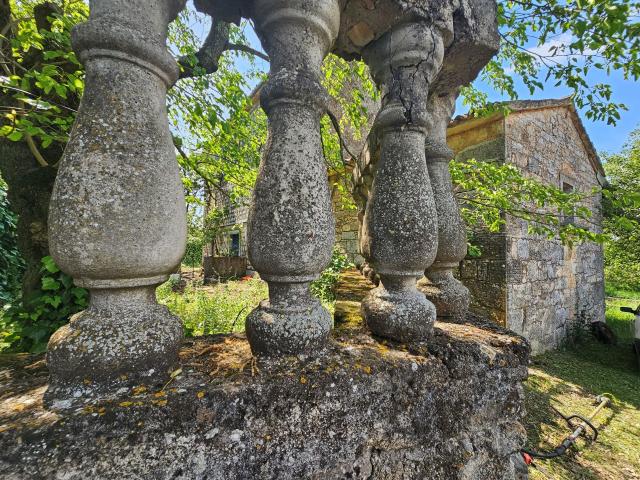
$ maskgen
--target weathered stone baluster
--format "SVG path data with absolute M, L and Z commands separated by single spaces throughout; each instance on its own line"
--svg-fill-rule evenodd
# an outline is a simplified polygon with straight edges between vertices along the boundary
M 84 385 L 99 386 L 118 379 L 131 381 L 163 376 L 176 361 L 182 335 L 181 321 L 155 302 L 155 287 L 166 280 L 179 264 L 185 250 L 186 234 L 185 204 L 180 176 L 166 114 L 166 90 L 178 78 L 178 67 L 165 46 L 168 25 L 184 6 L 186 0 L 92 0 L 90 18 L 73 31 L 74 47 L 86 69 L 86 87 L 75 125 L 61 163 L 51 202 L 49 223 L 51 252 L 58 265 L 74 278 L 76 284 L 90 290 L 90 306 L 54 334 L 49 343 L 47 360 L 51 375 L 50 395 L 55 395 L 57 387 Z
M 338 0 L 256 0 L 254 16 L 258 33 L 271 60 L 270 79 L 261 92 L 261 104 L 269 119 L 269 136 L 256 184 L 248 226 L 250 261 L 269 286 L 269 300 L 264 302 L 248 316 L 246 324 L 247 335 L 254 353 L 265 355 L 296 353 L 320 347 L 328 335 L 331 325 L 331 316 L 309 292 L 309 285 L 330 261 L 335 233 L 326 169 L 324 165 L 320 133 L 320 118 L 326 109 L 328 97 L 320 82 L 321 64 L 338 34 L 340 11 Z
M 466 231 L 454 193 L 448 164 L 453 157 L 453 152 L 447 145 L 447 127 L 454 110 L 458 91 L 445 95 L 434 95 L 429 104 L 430 128 L 426 145 L 426 155 L 431 184 L 434 195 L 438 220 L 438 248 L 435 261 L 424 273 L 432 284 L 425 287 L 427 297 L 436 307 L 438 320 L 460 322 L 465 320 L 470 300 L 469 290 L 453 276 L 453 271 L 457 268 L 467 252 Z
M 382 90 L 382 108 L 375 121 L 374 128 L 380 140 L 380 159 L 370 198 L 367 204 L 363 228 L 363 252 L 381 279 L 381 284 L 366 297 L 362 304 L 363 315 L 372 333 L 400 341 L 425 340 L 430 335 L 435 317 L 435 307 L 416 288 L 416 281 L 435 258 L 437 246 L 437 226 L 436 211 L 425 158 L 425 137 L 428 119 L 426 110 L 429 86 L 441 66 L 444 51 L 443 42 L 438 30 L 422 23 L 405 23 L 398 26 L 364 50 L 364 56 L 372 71 L 372 75 Z

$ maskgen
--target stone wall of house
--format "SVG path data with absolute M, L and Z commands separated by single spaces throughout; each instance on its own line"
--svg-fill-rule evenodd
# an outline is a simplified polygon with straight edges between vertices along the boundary
M 519 219 L 508 218 L 506 234 L 507 264 L 507 326 L 530 340 L 534 353 L 560 346 L 580 323 L 604 320 L 604 285 L 603 254 L 601 246 L 590 243 L 571 248 L 535 235 L 527 234 L 527 224 Z M 587 193 L 599 185 L 597 177 L 568 109 L 559 107 L 513 113 L 505 118 L 506 161 L 518 167 L 525 175 L 550 185 Z M 595 195 L 585 205 L 594 211 L 593 222 L 600 224 L 600 197 Z
M 364 259 L 360 253 L 359 248 L 358 236 L 359 228 L 358 211 L 355 205 L 347 205 L 352 202 L 345 201 L 341 193 L 335 188 L 332 195 L 332 199 L 334 214 L 336 222 L 336 248 L 346 255 L 355 265 L 359 266 L 364 263 Z
M 560 346 L 580 324 L 604 319 L 604 276 L 602 247 L 591 242 L 571 248 L 539 236 L 528 234 L 526 222 L 509 217 L 504 232 L 497 234 L 476 234 L 473 242 L 481 248 L 483 254 L 477 258 L 467 258 L 460 264 L 459 277 L 472 293 L 472 311 L 486 315 L 529 339 L 535 353 Z M 461 124 L 449 130 L 448 144 L 455 150 L 458 161 L 472 158 L 513 164 L 526 175 L 549 185 L 587 192 L 600 185 L 584 143 L 575 124 L 576 119 L 566 106 L 535 110 L 514 111 L 506 117 L 496 116 L 483 120 L 475 120 L 470 129 Z M 585 203 L 594 213 L 592 221 L 599 232 L 601 198 L 596 194 Z M 568 217 L 566 221 L 576 221 Z
M 457 276 L 470 291 L 471 295 L 470 310 L 493 321 L 502 326 L 506 326 L 506 310 L 507 288 L 505 280 L 506 276 L 506 253 L 505 249 L 506 241 L 504 233 L 477 233 L 473 239 L 473 243 L 481 247 L 482 255 L 476 258 L 467 257 L 461 262 Z
M 489 233 L 482 230 L 474 234 L 471 241 L 475 245 L 480 247 L 482 254 L 478 257 L 467 257 L 462 262 L 457 276 L 470 291 L 471 295 L 471 310 L 492 320 L 501 325 L 506 325 L 506 300 L 507 296 L 506 275 L 506 242 L 505 233 Z M 478 127 L 450 137 L 448 141 L 457 153 L 456 160 L 462 161 L 474 158 L 479 160 L 492 161 L 503 163 L 505 150 L 504 138 L 502 134 L 502 119 Z

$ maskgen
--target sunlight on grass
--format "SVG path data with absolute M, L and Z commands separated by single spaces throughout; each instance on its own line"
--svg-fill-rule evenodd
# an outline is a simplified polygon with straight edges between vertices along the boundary
M 614 331 L 618 337 L 619 341 L 626 343 L 630 343 L 634 336 L 634 322 L 635 316 L 630 313 L 621 312 L 620 307 L 625 306 L 630 307 L 635 309 L 640 303 L 640 300 L 616 298 L 608 298 L 606 304 L 606 322 Z
M 631 299 L 640 301 L 640 291 L 632 291 L 618 288 L 614 285 L 606 283 L 605 287 L 605 291 L 607 296 L 625 299 Z
M 157 295 L 159 302 L 165 305 L 184 322 L 186 335 L 195 336 L 222 333 L 228 333 L 234 331 L 243 331 L 246 317 L 262 300 L 268 297 L 268 291 L 266 283 L 260 280 L 251 279 L 243 281 L 235 281 L 209 286 L 198 286 L 190 285 L 186 287 L 183 293 L 173 292 L 169 283 L 165 284 L 158 288 Z
M 572 449 L 566 456 L 552 460 L 535 460 L 540 469 L 530 468 L 531 480 L 544 479 L 640 479 L 640 376 L 630 344 L 634 316 L 618 312 L 621 305 L 635 306 L 638 301 L 625 299 L 607 299 L 607 321 L 617 333 L 620 341 L 617 346 L 602 345 L 589 338 L 582 339 L 576 346 L 560 351 L 550 352 L 533 357 L 528 379 L 525 384 L 527 417 L 525 423 L 528 434 L 528 447 L 540 450 L 553 450 L 570 432 L 564 420 L 553 411 L 552 406 L 565 414 L 588 415 L 593 408 L 593 401 L 596 395 L 610 392 L 615 399 L 614 405 L 601 413 L 593 423 L 600 428 L 600 435 L 596 443 L 589 445 L 583 440 L 579 440 L 577 449 Z

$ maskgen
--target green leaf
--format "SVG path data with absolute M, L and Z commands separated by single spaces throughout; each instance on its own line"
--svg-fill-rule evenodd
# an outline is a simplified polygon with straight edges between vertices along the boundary
M 51 273 L 58 273 L 60 270 L 51 256 L 45 256 L 47 257 L 43 257 L 41 261 L 43 265 L 46 270 L 47 271 Z
M 6 136 L 9 140 L 16 142 L 21 140 L 23 138 L 23 134 L 21 131 L 15 130 L 12 133 Z
M 43 277 L 41 282 L 42 284 L 42 289 L 46 291 L 54 291 L 60 289 L 61 285 L 59 282 L 54 279 L 50 277 Z
M 61 305 L 62 301 L 62 297 L 57 295 L 55 296 L 45 297 L 45 302 L 52 306 L 52 307 L 57 308 Z

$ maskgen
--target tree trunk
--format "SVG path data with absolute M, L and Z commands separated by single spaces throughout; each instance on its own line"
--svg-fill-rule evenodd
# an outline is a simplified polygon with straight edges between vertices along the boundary
M 57 170 L 52 167 L 42 167 L 38 165 L 25 142 L 13 142 L 3 138 L 0 141 L 0 173 L 8 186 L 8 197 L 11 208 L 18 216 L 17 233 L 18 247 L 26 263 L 26 268 L 23 280 L 23 296 L 27 300 L 39 286 L 40 278 L 41 258 L 48 255 L 47 224 L 48 206 Z
M 18 215 L 17 234 L 18 247 L 26 263 L 26 270 L 23 279 L 23 298 L 28 300 L 40 286 L 41 259 L 49 254 L 47 232 L 48 205 L 57 171 L 55 167 L 61 156 L 64 146 L 55 142 L 45 149 L 35 140 L 36 147 L 49 166 L 40 166 L 25 140 L 14 142 L 0 136 L 0 173 L 8 186 L 7 196 L 12 210 Z M 13 56 L 10 44 L 11 38 L 15 34 L 14 27 L 8 28 L 13 17 L 9 0 L 0 0 L 0 31 L 4 31 L 4 38 L 0 37 L 0 53 L 5 64 L 1 74 L 8 74 L 7 69 L 12 68 Z M 34 6 L 33 13 L 38 31 L 51 29 L 51 14 L 61 13 L 60 8 L 53 2 L 44 2 Z M 24 60 L 22 67 L 28 69 L 35 65 L 40 65 L 43 60 L 42 52 L 47 49 L 54 49 L 55 45 L 44 44 L 42 50 L 33 49 Z M 0 105 L 5 107 L 20 106 L 9 89 L 0 90 Z M 69 108 L 75 108 L 80 100 L 71 94 L 66 100 L 58 99 L 58 103 L 63 103 Z M 47 100 L 47 96 L 36 89 L 33 93 Z M 8 121 L 2 116 L 3 123 Z

